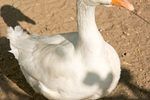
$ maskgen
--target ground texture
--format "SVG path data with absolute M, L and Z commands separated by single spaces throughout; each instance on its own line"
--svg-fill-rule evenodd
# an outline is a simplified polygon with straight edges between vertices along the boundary
M 97 8 L 96 13 L 96 19 L 98 27 L 107 42 L 111 44 L 117 51 L 119 55 L 121 60 L 122 70 L 121 78 L 119 83 L 116 89 L 111 94 L 101 100 L 128 100 L 132 99 L 139 100 L 150 100 L 150 0 L 131 0 L 136 9 L 135 13 L 130 12 L 122 8 L 114 7 L 108 8 L 101 6 Z M 40 33 L 40 35 L 49 34 L 72 32 L 77 31 L 76 20 L 76 3 L 75 5 L 76 0 L 0 0 L 0 15 L 1 13 L 0 22 L 0 100 L 47 100 L 42 96 L 35 93 L 32 89 L 27 83 L 24 77 L 21 72 L 17 61 L 11 53 L 7 53 L 9 49 L 10 51 L 9 42 L 5 37 L 6 35 L 7 26 L 12 26 L 21 25 L 25 29 L 32 33 Z

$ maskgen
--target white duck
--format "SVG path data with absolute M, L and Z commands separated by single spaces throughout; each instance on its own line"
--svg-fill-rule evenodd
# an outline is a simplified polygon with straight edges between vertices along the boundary
M 113 4 L 122 6 L 130 10 L 134 9 L 132 5 L 126 0 L 77 0 L 78 32 L 79 33 L 61 34 L 60 35 L 44 36 L 30 35 L 26 34 L 21 27 L 17 26 L 14 29 L 10 27 L 8 30 L 8 37 L 10 40 L 11 51 L 15 56 L 18 60 L 22 71 L 26 79 L 36 92 L 38 92 L 42 94 L 49 99 L 65 100 L 84 99 L 96 99 L 104 96 L 111 92 L 116 86 L 120 77 L 120 61 L 118 56 L 115 50 L 109 44 L 105 42 L 96 25 L 95 20 L 95 7 L 98 5 L 109 5 Z

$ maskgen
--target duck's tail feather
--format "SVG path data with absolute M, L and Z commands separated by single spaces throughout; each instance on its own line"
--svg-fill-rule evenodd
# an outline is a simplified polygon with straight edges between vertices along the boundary
M 28 36 L 27 32 L 23 31 L 23 30 L 20 26 L 16 26 L 14 29 L 11 27 L 9 27 L 7 31 L 8 32 L 7 36 L 9 40 L 10 39 L 11 42 L 14 42 L 23 37 L 23 38 L 27 38 Z
M 14 29 L 11 27 L 8 28 L 7 33 L 8 31 L 7 37 L 10 41 L 10 46 L 11 50 L 9 52 L 13 53 L 14 54 L 16 59 L 18 59 L 19 54 L 18 49 L 23 47 L 20 46 L 24 46 L 22 44 L 24 39 L 25 40 L 26 39 L 30 36 L 26 33 L 28 32 L 23 31 L 23 30 L 20 26 L 16 26 Z M 25 44 L 27 45 L 26 42 Z

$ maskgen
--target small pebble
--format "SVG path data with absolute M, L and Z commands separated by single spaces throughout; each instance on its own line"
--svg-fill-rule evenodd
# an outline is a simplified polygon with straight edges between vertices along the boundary
M 140 71 L 143 71 L 143 69 L 140 69 Z
M 71 20 L 75 20 L 74 17 L 70 17 Z

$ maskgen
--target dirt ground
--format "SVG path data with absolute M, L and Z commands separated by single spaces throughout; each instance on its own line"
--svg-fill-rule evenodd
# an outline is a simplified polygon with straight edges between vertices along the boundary
M 97 7 L 96 14 L 96 18 L 98 27 L 101 31 L 106 41 L 112 45 L 117 51 L 120 57 L 122 68 L 121 78 L 119 83 L 116 89 L 111 94 L 101 100 L 128 100 L 132 99 L 137 100 L 150 100 L 150 0 L 130 0 L 133 4 L 136 10 L 135 13 L 130 12 L 124 9 L 125 8 L 113 7 L 109 8 L 101 6 Z M 25 79 L 21 72 L 17 61 L 11 53 L 7 53 L 9 49 L 10 51 L 9 42 L 5 37 L 6 35 L 7 26 L 12 26 L 21 25 L 25 29 L 32 33 L 39 33 L 40 35 L 49 34 L 72 32 L 77 31 L 76 18 L 76 0 L 0 0 L 0 15 L 1 13 L 0 22 L 0 100 L 46 100 L 42 95 L 36 94 L 28 84 Z

